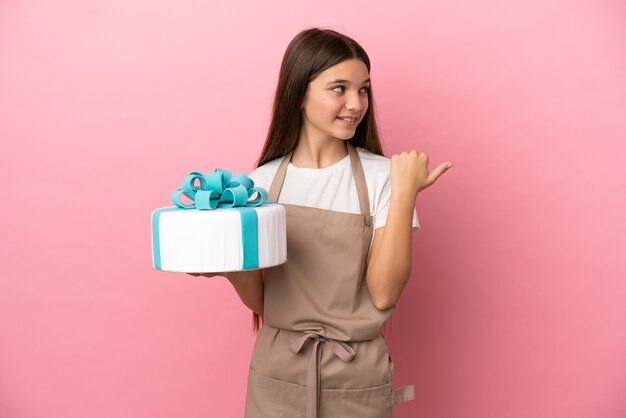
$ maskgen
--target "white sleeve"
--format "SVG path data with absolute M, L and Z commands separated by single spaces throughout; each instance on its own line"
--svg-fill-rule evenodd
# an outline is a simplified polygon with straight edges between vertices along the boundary
M 253 171 L 248 174 L 248 177 L 254 182 L 254 186 L 257 187 L 262 187 L 266 189 L 268 188 L 266 176 L 264 176 L 263 170 L 259 168 L 255 168 Z
M 269 195 L 269 190 L 271 186 L 272 181 L 276 173 L 279 164 L 267 163 L 259 167 L 256 167 L 253 171 L 248 174 L 248 176 L 254 183 L 254 187 L 260 187 L 266 190 Z
M 379 196 L 377 207 L 375 211 L 374 218 L 374 229 L 380 228 L 386 224 L 387 217 L 390 203 L 391 192 L 391 188 L 390 177 L 388 176 L 382 188 L 381 192 Z M 416 210 L 414 207 L 413 213 L 412 228 L 412 232 L 419 230 L 420 226 Z

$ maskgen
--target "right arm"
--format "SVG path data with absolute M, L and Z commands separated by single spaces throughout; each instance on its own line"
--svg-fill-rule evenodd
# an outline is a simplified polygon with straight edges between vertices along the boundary
M 258 270 L 246 271 L 240 271 L 225 273 L 225 277 L 231 282 L 243 303 L 249 308 L 261 316 L 264 316 L 264 298 L 263 275 L 263 269 L 256 269 Z
M 234 287 L 237 293 L 244 304 L 246 306 L 261 316 L 263 316 L 263 269 L 256 269 L 258 270 L 228 272 L 224 273 L 188 273 L 194 276 L 212 277 L 217 275 L 226 277 Z

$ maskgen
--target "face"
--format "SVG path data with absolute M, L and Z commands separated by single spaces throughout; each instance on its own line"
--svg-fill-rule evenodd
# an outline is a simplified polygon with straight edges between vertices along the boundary
M 364 62 L 358 59 L 349 59 L 325 70 L 309 83 L 302 105 L 303 127 L 309 135 L 347 140 L 354 136 L 356 128 L 363 118 L 368 108 L 368 90 L 370 85 L 367 67 Z

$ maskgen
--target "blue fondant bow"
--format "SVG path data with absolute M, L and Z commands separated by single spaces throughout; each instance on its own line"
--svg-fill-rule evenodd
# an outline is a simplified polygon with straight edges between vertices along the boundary
M 237 207 L 255 207 L 268 202 L 268 192 L 263 188 L 254 186 L 254 181 L 244 174 L 239 173 L 231 177 L 230 171 L 217 168 L 211 173 L 204 174 L 195 171 L 188 174 L 183 181 L 182 187 L 175 190 L 171 197 L 174 204 L 183 209 L 191 209 L 210 210 L 220 207 L 228 208 Z M 190 204 L 185 204 L 180 201 L 182 193 L 194 202 Z M 256 191 L 258 198 L 249 201 L 249 199 Z M 199 186 L 193 185 L 196 179 L 200 182 Z

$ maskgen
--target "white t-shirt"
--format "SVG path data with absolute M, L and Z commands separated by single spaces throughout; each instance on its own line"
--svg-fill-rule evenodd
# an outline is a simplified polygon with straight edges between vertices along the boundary
M 351 166 L 349 153 L 344 159 L 330 166 L 318 169 L 314 168 L 299 168 L 289 162 L 284 183 L 278 199 L 278 203 L 284 203 L 344 212 L 360 214 L 359 200 Z M 378 155 L 360 147 L 356 147 L 364 173 L 367 185 L 370 204 L 370 212 L 373 216 L 374 230 L 385 225 L 391 197 L 390 168 L 390 158 Z M 273 179 L 283 158 L 279 157 L 268 162 L 252 171 L 248 176 L 253 180 L 255 185 L 269 191 Z M 412 232 L 417 231 L 420 227 L 416 211 L 414 207 L 412 226 Z

